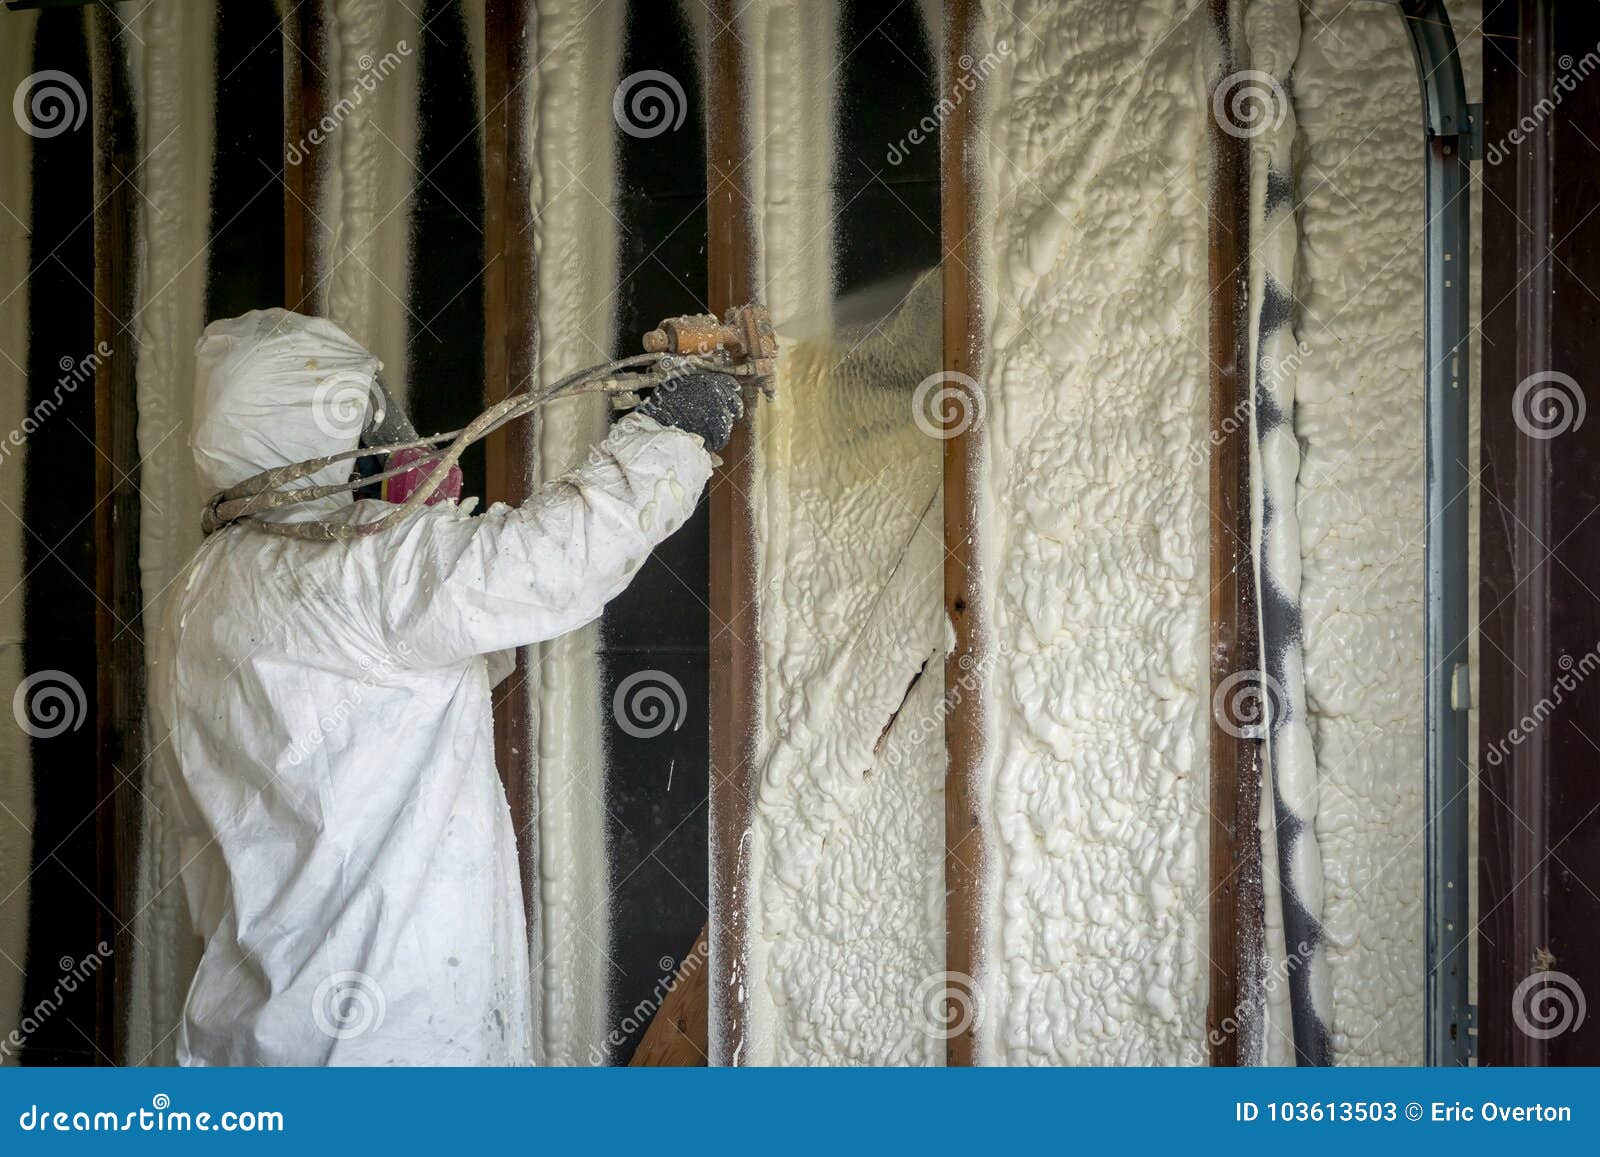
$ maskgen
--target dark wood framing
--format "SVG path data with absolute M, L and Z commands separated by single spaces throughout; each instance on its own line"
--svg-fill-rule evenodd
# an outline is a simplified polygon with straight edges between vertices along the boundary
M 1217 706 L 1241 680 L 1258 679 L 1262 671 L 1255 586 L 1251 566 L 1250 456 L 1249 389 L 1248 283 L 1249 275 L 1249 141 L 1227 132 L 1213 116 L 1210 131 L 1213 165 L 1209 231 L 1210 479 L 1210 675 L 1213 709 L 1210 722 L 1209 941 L 1208 1045 L 1211 1064 L 1225 1067 L 1249 1062 L 1257 1051 L 1262 1033 L 1264 909 L 1260 823 L 1262 778 L 1261 740 L 1242 733 Z M 1232 0 L 1210 0 L 1210 18 L 1224 55 L 1213 85 L 1239 68 L 1232 46 L 1237 42 Z
M 532 0 L 486 0 L 485 143 L 485 405 L 494 404 L 532 382 L 537 362 L 536 263 L 531 196 L 533 143 L 529 138 L 533 28 Z M 520 648 L 514 672 L 499 684 L 494 693 L 496 764 L 503 781 L 516 832 L 527 929 L 531 941 L 537 943 L 537 839 L 534 776 L 535 723 L 529 701 L 529 677 L 535 648 Z M 522 504 L 533 486 L 533 421 L 521 421 L 497 431 L 486 440 L 487 503 Z
M 141 797 L 136 782 L 142 774 L 145 688 L 141 574 L 139 565 L 140 511 L 136 381 L 137 351 L 133 329 L 136 195 L 127 176 L 137 170 L 137 132 L 132 95 L 124 63 L 121 24 L 107 9 L 95 8 L 88 17 L 94 67 L 95 130 L 97 134 L 95 194 L 95 343 L 95 490 L 94 535 L 96 558 L 97 743 L 98 753 L 96 831 L 100 942 L 112 947 L 112 960 L 96 974 L 95 1039 L 102 1056 L 120 1065 L 128 1062 L 125 1032 L 132 983 Z
M 756 452 L 751 418 L 739 422 L 710 485 L 710 560 L 709 593 L 711 628 L 709 663 L 710 739 L 710 946 L 709 1054 L 712 1065 L 736 1065 L 748 1060 L 746 1007 L 739 994 L 748 987 L 748 841 L 752 809 L 755 723 L 759 700 L 759 614 L 751 500 Z M 735 0 L 713 0 L 709 5 L 706 87 L 709 307 L 717 315 L 756 296 L 753 222 L 747 162 L 749 144 L 745 131 L 745 68 Z M 747 415 L 755 413 L 755 397 L 747 398 Z
M 977 480 L 984 429 L 981 395 L 967 411 L 976 416 L 966 430 L 945 441 L 943 459 L 945 563 L 943 584 L 945 608 L 956 642 L 946 661 L 945 741 L 947 757 L 945 808 L 946 969 L 962 984 L 977 985 L 983 930 L 981 907 L 985 847 L 980 808 L 981 748 L 984 692 L 980 593 L 976 538 L 979 522 Z M 941 265 L 943 304 L 943 369 L 952 388 L 981 380 L 983 361 L 983 324 L 977 231 L 979 224 L 975 174 L 981 171 L 972 154 L 980 147 L 975 130 L 981 91 L 976 90 L 953 108 L 943 122 L 941 148 Z M 980 10 L 974 0 L 945 0 L 944 76 L 948 85 L 963 72 L 962 58 L 972 53 Z M 949 1023 L 964 1026 L 946 1041 L 946 1064 L 967 1067 L 978 1062 L 977 1034 L 983 1026 L 977 1016 L 949 1015 Z

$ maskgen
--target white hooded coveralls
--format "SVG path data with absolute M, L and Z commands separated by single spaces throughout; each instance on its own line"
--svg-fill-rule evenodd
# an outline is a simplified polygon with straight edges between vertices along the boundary
M 529 963 L 513 826 L 494 762 L 488 654 L 558 636 L 590 621 L 628 584 L 653 547 L 690 517 L 712 466 L 699 438 L 635 414 L 622 419 L 582 465 L 514 509 L 499 505 L 474 519 L 448 503 L 427 508 L 382 533 L 344 543 L 309 543 L 234 525 L 208 538 L 170 594 L 157 644 L 152 690 L 158 728 L 170 734 L 179 774 L 172 788 L 188 906 L 205 948 L 179 1026 L 179 1062 L 198 1065 L 472 1065 L 529 1062 Z M 356 447 L 377 360 L 330 322 L 272 309 L 211 325 L 202 339 L 192 448 L 204 479 L 218 490 L 264 469 Z M 395 508 L 342 496 L 273 515 L 364 521 Z M 315 482 L 339 481 L 349 466 L 334 466 Z

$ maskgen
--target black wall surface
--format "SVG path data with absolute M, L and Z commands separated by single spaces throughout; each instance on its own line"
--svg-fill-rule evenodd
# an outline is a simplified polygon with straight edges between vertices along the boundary
M 26 959 L 23 1016 L 42 1010 L 22 1049 L 23 1064 L 100 1064 L 95 1047 L 95 993 L 92 985 L 79 983 L 67 994 L 59 982 L 99 944 L 95 809 L 97 802 L 94 506 L 95 502 L 94 383 L 73 370 L 94 351 L 93 110 L 79 128 L 33 140 L 28 372 L 30 413 L 46 414 L 27 438 L 24 495 L 21 516 L 24 564 L 24 598 L 23 677 L 34 680 L 27 707 L 4 722 L 30 730 L 35 813 Z M 82 12 L 65 10 L 40 13 L 32 68 L 66 72 L 92 93 Z M 15 456 L 5 468 L 22 468 Z M 0 827 L 14 822 L 0 814 Z
M 607 749 L 607 800 L 612 919 L 612 1023 L 621 1042 L 609 1052 L 612 1062 L 627 1064 L 648 1020 L 631 1014 L 639 1002 L 659 999 L 659 989 L 691 947 L 707 913 L 708 660 L 708 509 L 703 499 L 693 518 L 654 553 L 630 588 L 607 607 L 602 623 L 602 686 Z M 675 79 L 685 95 L 682 125 L 646 139 L 618 131 L 617 212 L 623 228 L 615 318 L 618 356 L 640 352 L 639 337 L 665 317 L 707 309 L 705 166 L 701 89 L 691 31 L 680 22 L 678 5 L 634 0 L 629 7 L 628 40 L 620 74 L 659 69 Z M 639 735 L 654 727 L 624 729 L 612 704 L 619 686 L 636 676 L 631 688 L 681 689 L 683 710 L 666 701 L 676 723 L 657 735 Z M 546 292 L 557 290 L 546 272 Z
M 421 11 L 419 121 L 415 189 L 411 206 L 412 238 L 408 344 L 409 410 L 415 428 L 424 433 L 461 428 L 484 409 L 484 308 L 482 274 L 485 206 L 477 88 L 461 0 L 430 0 Z M 484 496 L 486 477 L 482 442 L 466 450 L 461 460 L 465 495 Z M 390 163 L 405 164 L 397 153 Z
M 283 304 L 284 252 L 283 40 L 278 31 L 279 20 L 272 0 L 234 0 L 217 8 L 214 161 L 211 203 L 206 313 L 207 321 Z

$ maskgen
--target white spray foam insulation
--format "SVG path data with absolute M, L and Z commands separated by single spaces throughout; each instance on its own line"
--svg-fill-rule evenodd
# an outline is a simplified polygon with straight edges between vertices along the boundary
M 1267 973 L 1269 1017 L 1265 1059 L 1328 1064 L 1331 994 L 1322 927 L 1323 872 L 1315 830 L 1317 807 L 1316 759 L 1306 718 L 1297 487 L 1300 453 L 1294 427 L 1297 366 L 1300 359 L 1294 289 L 1299 236 L 1294 208 L 1293 142 L 1297 130 L 1288 88 L 1301 34 L 1299 5 L 1279 0 L 1250 3 L 1245 18 L 1245 43 L 1258 119 L 1246 122 L 1226 111 L 1223 122 L 1249 138 L 1249 244 L 1251 256 L 1249 298 L 1252 530 L 1262 666 L 1252 720 L 1265 734 L 1264 784 L 1272 827 L 1263 847 L 1272 961 Z
M 539 292 L 539 385 L 612 356 L 618 243 L 615 214 L 615 131 L 610 100 L 618 79 L 626 9 L 622 4 L 561 0 L 538 5 L 533 61 L 532 178 Z M 539 883 L 535 975 L 536 1060 L 551 1064 L 589 1064 L 606 1033 L 610 964 L 609 882 L 605 836 L 602 712 L 597 623 L 541 645 L 527 690 L 535 723 Z M 539 412 L 534 481 L 554 480 L 606 434 L 607 412 L 603 398 L 581 397 L 545 407 Z
M 214 9 L 158 0 L 139 12 L 124 40 L 138 118 L 141 196 L 136 201 L 137 254 L 136 293 L 138 443 L 141 459 L 140 562 L 145 624 L 159 622 L 164 599 L 199 543 L 198 512 L 206 496 L 195 472 L 188 443 L 194 385 L 194 346 L 203 328 L 207 277 L 214 90 Z M 177 852 L 160 812 L 165 801 L 147 791 L 136 902 L 134 978 L 128 1041 L 131 1061 L 171 1065 L 175 1059 L 175 1030 L 200 947 L 191 930 L 178 874 Z M 171 748 L 162 736 L 149 733 L 149 782 L 159 780 L 158 763 L 171 775 Z
M 1294 73 L 1293 94 L 1301 131 L 1301 336 L 1310 349 L 1299 363 L 1296 430 L 1304 449 L 1299 481 L 1306 693 L 1318 771 L 1317 833 L 1325 875 L 1324 917 L 1332 982 L 1334 1049 L 1339 1063 L 1416 1064 L 1423 1060 L 1423 491 L 1423 143 L 1416 71 L 1401 21 L 1391 7 L 1312 0 Z
M 757 0 L 737 13 L 736 28 L 746 69 L 744 127 L 749 156 L 746 165 L 756 231 L 756 285 L 778 326 L 812 328 L 831 315 L 833 292 L 833 131 L 837 85 L 837 5 L 831 1 L 801 4 L 790 0 Z M 747 971 L 728 977 L 729 993 L 713 993 L 710 1032 L 714 1052 L 741 1064 L 769 1062 L 787 1036 L 778 999 L 768 984 L 770 937 L 764 933 L 766 893 L 755 883 L 767 877 L 762 810 L 767 803 L 758 797 L 744 867 L 748 878 L 729 884 L 713 878 L 711 894 L 735 896 L 749 907 Z M 759 404 L 751 420 L 756 452 L 751 502 L 758 527 L 767 521 L 769 504 L 782 513 L 788 506 L 786 480 L 766 469 L 769 409 Z M 769 657 L 762 647 L 761 717 L 751 720 L 756 775 L 770 746 L 768 724 L 779 710 L 784 689 L 783 672 L 768 670 Z M 757 608 L 765 637 L 772 594 L 764 585 L 781 573 L 784 559 L 769 552 L 770 536 L 757 533 L 757 581 L 763 585 Z M 745 1006 L 746 1040 L 729 1041 L 717 1012 L 732 1000 Z M 780 927 L 787 916 L 776 912 L 770 917 Z
M 926 277 L 889 318 L 792 344 L 784 355 L 777 403 L 765 410 L 762 427 L 763 487 L 758 507 L 764 708 L 755 821 L 749 1064 L 938 1064 L 942 1059 L 938 1001 L 943 998 L 943 666 L 941 446 L 914 418 L 914 389 L 939 368 L 940 284 L 936 274 Z
M 836 4 L 760 3 L 744 9 L 739 32 L 747 51 L 749 140 L 762 290 L 785 342 L 777 402 L 757 409 L 758 479 L 754 494 L 761 630 L 762 710 L 755 727 L 757 792 L 750 844 L 750 970 L 733 999 L 746 1001 L 748 1032 L 737 1059 L 750 1064 L 937 1064 L 943 1058 L 936 997 L 943 995 L 943 637 L 940 508 L 940 444 L 915 423 L 914 388 L 940 365 L 940 296 L 938 276 L 834 302 L 834 136 L 838 75 L 852 46 L 839 44 Z
M 1207 512 L 1207 72 L 1214 55 L 1204 11 L 1174 0 L 1097 0 L 1066 6 L 1032 0 L 993 12 L 987 47 L 1005 55 L 990 77 L 983 122 L 990 215 L 983 239 L 993 271 L 987 297 L 988 463 L 979 520 L 992 696 L 986 762 L 994 851 L 986 1019 L 979 1029 L 982 1059 L 1006 1064 L 1157 1064 L 1193 1060 L 1205 1035 L 1206 957 Z
M 406 374 L 408 336 L 412 321 L 409 293 L 412 216 L 415 188 L 422 179 L 416 157 L 421 44 L 420 5 L 396 4 L 383 0 L 333 0 L 326 55 L 322 62 L 334 128 L 328 141 L 308 146 L 311 151 L 332 150 L 333 163 L 321 158 L 327 176 L 322 204 L 310 207 L 322 224 L 326 247 L 317 277 L 326 296 L 328 315 L 382 360 L 386 382 L 402 403 L 410 387 Z M 481 163 L 471 150 L 463 147 L 451 160 L 462 165 Z
M 28 333 L 32 139 L 11 119 L 0 121 L 6 163 L 0 167 L 0 434 L 19 429 L 28 410 Z M 20 727 L 0 726 L 0 1040 L 6 1040 L 20 1022 L 27 940 L 34 810 L 30 738 Z M 23 677 L 24 607 L 24 529 L 21 521 L 27 446 L 7 446 L 0 469 L 0 644 L 0 701 L 10 703 Z M 7 13 L 7 35 L 0 47 L 0 92 L 14 93 L 31 71 L 37 14 L 24 11 Z M 13 1049 L 0 1055 L 0 1065 L 17 1063 L 20 1055 Z

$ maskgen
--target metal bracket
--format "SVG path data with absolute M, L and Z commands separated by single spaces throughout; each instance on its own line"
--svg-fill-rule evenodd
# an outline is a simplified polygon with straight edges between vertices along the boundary
M 1432 1065 L 1465 1065 L 1471 1055 L 1468 986 L 1469 777 L 1468 714 L 1458 706 L 1469 697 L 1460 684 L 1468 659 L 1469 404 L 1468 349 L 1470 238 L 1470 160 L 1480 117 L 1466 101 L 1462 67 L 1444 0 L 1403 0 L 1399 10 L 1412 44 L 1421 88 L 1425 137 L 1426 304 L 1425 333 L 1426 486 L 1425 637 L 1426 762 L 1425 775 L 1426 1062 Z
M 1466 159 L 1475 162 L 1482 161 L 1484 150 L 1483 125 L 1483 105 L 1479 103 L 1467 104 L 1469 123 L 1469 132 L 1463 136 L 1463 147 Z

